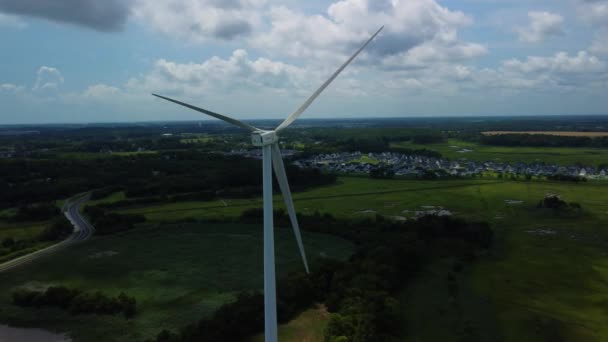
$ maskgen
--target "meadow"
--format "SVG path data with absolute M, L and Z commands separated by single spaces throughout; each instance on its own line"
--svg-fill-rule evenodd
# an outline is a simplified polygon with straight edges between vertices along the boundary
M 330 213 L 338 217 L 355 219 L 380 215 L 409 220 L 415 212 L 441 207 L 460 217 L 490 222 L 496 234 L 495 246 L 477 261 L 456 274 L 459 291 L 455 298 L 446 291 L 446 276 L 453 272 L 453 261 L 439 258 L 423 271 L 401 294 L 404 322 L 404 335 L 407 341 L 446 341 L 469 330 L 481 340 L 528 341 L 554 341 L 557 336 L 566 341 L 600 341 L 608 339 L 608 320 L 605 315 L 608 299 L 608 233 L 604 228 L 608 222 L 608 182 L 592 181 L 581 183 L 485 179 L 421 180 L 382 180 L 359 177 L 340 177 L 335 184 L 293 194 L 296 207 L 300 213 Z M 240 290 L 261 288 L 261 238 L 261 228 L 255 225 L 186 223 L 191 219 L 220 219 L 237 221 L 242 210 L 262 206 L 259 198 L 166 203 L 120 209 L 122 213 L 144 214 L 149 222 L 132 231 L 91 241 L 63 251 L 24 268 L 0 275 L 1 321 L 20 325 L 44 327 L 61 331 L 72 331 L 74 337 L 87 342 L 110 335 L 118 342 L 153 336 L 162 328 L 174 329 L 211 312 Z M 122 317 L 72 316 L 52 309 L 41 309 L 38 317 L 32 318 L 31 311 L 8 304 L 11 290 L 17 287 L 43 287 L 51 284 L 61 284 L 103 291 L 111 295 L 123 291 L 137 298 L 141 314 L 129 322 Z M 299 341 L 304 335 L 318 341 L 328 320 L 325 312 L 312 308 L 279 329 L 285 341 Z M 345 258 L 352 252 L 352 246 L 343 240 L 319 234 L 304 233 L 304 241 L 309 255 Z M 290 229 L 280 229 L 276 239 L 280 273 L 301 267 Z M 558 194 L 567 201 L 580 203 L 583 212 L 561 214 L 535 206 L 547 193 Z M 95 202 L 100 204 L 124 199 L 124 193 L 117 192 Z M 282 199 L 278 194 L 273 201 L 277 208 L 283 208 Z
M 36 262 L 0 275 L 0 321 L 21 326 L 33 326 L 61 332 L 68 331 L 77 341 L 131 341 L 154 337 L 164 328 L 174 330 L 210 314 L 221 305 L 233 299 L 235 294 L 244 290 L 260 290 L 263 282 L 262 247 L 262 228 L 256 225 L 246 225 L 181 223 L 160 225 L 146 224 L 128 232 L 105 237 L 96 237 L 89 241 L 58 252 Z M 127 320 L 121 316 L 81 315 L 74 316 L 59 309 L 45 308 L 35 309 L 18 307 L 11 304 L 11 291 L 17 288 L 45 288 L 52 285 L 61 285 L 93 291 L 99 290 L 111 297 L 123 292 L 136 298 L 139 312 L 133 319 Z M 328 258 L 344 259 L 352 253 L 352 244 L 341 239 L 314 233 L 303 233 L 312 267 L 317 258 Z M 303 267 L 291 229 L 283 228 L 276 232 L 277 271 L 279 276 Z
M 462 329 L 472 329 L 483 340 L 528 341 L 551 340 L 552 336 L 566 336 L 568 341 L 600 341 L 608 338 L 608 320 L 605 315 L 605 305 L 608 301 L 608 233 L 604 228 L 608 222 L 608 182 L 571 183 L 542 181 L 451 180 L 435 181 L 395 180 L 375 180 L 353 177 L 341 177 L 337 184 L 300 193 L 294 195 L 295 204 L 300 212 L 328 212 L 340 217 L 358 218 L 377 214 L 406 217 L 413 211 L 440 206 L 462 217 L 490 222 L 496 233 L 496 244 L 487 255 L 457 276 L 460 291 L 457 299 L 450 298 L 446 292 L 446 278 L 452 267 L 449 261 L 439 259 L 402 293 L 407 340 L 444 341 L 462 333 Z M 188 218 L 236 218 L 243 209 L 262 205 L 257 199 L 208 202 L 193 202 L 175 203 L 125 210 L 145 214 L 152 222 Z M 535 207 L 547 193 L 560 194 L 566 201 L 580 203 L 583 209 L 581 214 L 560 214 Z M 277 197 L 274 204 L 281 208 L 281 198 Z
M 26 248 L 10 251 L 11 248 L 0 245 L 0 249 L 3 253 L 0 256 L 0 263 L 10 260 L 19 256 L 24 255 L 52 244 L 49 242 L 36 241 L 40 234 L 50 223 L 50 221 L 14 222 L 14 217 L 16 210 L 12 209 L 8 209 L 0 211 L 0 243 L 4 244 L 7 239 L 12 239 L 13 242 L 21 240 L 32 241 Z
M 408 142 L 400 142 L 392 143 L 390 147 L 397 148 L 406 148 L 410 149 L 419 148 L 424 148 L 436 151 L 442 154 L 443 157 L 455 160 L 464 159 L 476 161 L 494 161 L 515 163 L 520 162 L 530 163 L 543 162 L 548 164 L 569 165 L 580 165 L 595 166 L 608 164 L 608 149 L 594 148 L 544 147 L 510 147 L 481 145 L 481 144 L 454 139 L 449 139 L 444 143 L 440 143 L 419 145 Z M 464 149 L 473 150 L 469 152 L 461 152 Z
M 493 135 L 516 134 L 523 134 L 546 135 L 562 136 L 579 137 L 601 137 L 608 136 L 608 132 L 591 132 L 569 131 L 487 131 L 485 132 L 481 132 L 481 134 L 486 135 Z

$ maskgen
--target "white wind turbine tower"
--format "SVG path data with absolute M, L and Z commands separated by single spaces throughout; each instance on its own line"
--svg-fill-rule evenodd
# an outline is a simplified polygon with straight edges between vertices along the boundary
M 238 120 L 201 108 L 176 100 L 155 94 L 152 95 L 208 115 L 248 130 L 252 132 L 252 144 L 262 148 L 263 156 L 263 198 L 264 210 L 263 214 L 264 226 L 264 297 L 265 319 L 265 342 L 277 342 L 276 289 L 273 220 L 272 185 L 272 168 L 274 168 L 275 174 L 285 202 L 306 272 L 309 273 L 308 266 L 291 194 L 286 175 L 278 142 L 277 134 L 295 121 L 321 93 L 343 70 L 380 32 L 383 26 L 375 33 L 342 65 L 332 74 L 330 78 L 317 89 L 296 111 L 289 116 L 277 127 L 273 130 L 263 130 Z

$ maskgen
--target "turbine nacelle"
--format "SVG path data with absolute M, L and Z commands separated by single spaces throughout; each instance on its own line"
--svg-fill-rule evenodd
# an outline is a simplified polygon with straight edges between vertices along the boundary
M 260 131 L 254 131 L 251 136 L 252 140 L 252 144 L 257 147 L 261 147 L 275 143 L 278 141 L 278 136 L 277 136 L 275 131 L 264 131 L 258 130 Z

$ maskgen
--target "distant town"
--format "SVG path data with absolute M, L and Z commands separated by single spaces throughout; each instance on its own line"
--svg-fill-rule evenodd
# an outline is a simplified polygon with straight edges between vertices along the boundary
M 342 153 L 321 154 L 302 159 L 297 159 L 292 163 L 301 168 L 317 168 L 325 171 L 349 174 L 370 174 L 374 170 L 381 168 L 390 172 L 396 176 L 409 176 L 422 177 L 426 175 L 438 178 L 449 177 L 469 177 L 491 172 L 504 175 L 544 177 L 557 176 L 566 176 L 593 179 L 605 179 L 608 173 L 608 168 L 599 168 L 591 166 L 579 166 L 573 165 L 569 166 L 541 163 L 510 163 L 495 161 L 486 161 L 482 162 L 463 159 L 457 160 L 452 160 L 391 152 L 373 153 L 351 152 L 340 152 Z M 261 158 L 261 152 L 256 150 L 235 150 L 226 154 L 235 155 L 240 155 L 252 158 Z M 297 156 L 297 151 L 283 150 L 284 157 Z

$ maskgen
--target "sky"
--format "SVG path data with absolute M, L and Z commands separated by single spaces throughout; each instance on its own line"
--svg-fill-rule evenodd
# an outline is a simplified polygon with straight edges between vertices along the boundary
M 358 117 L 572 115 L 608 114 L 608 0 L 282 0 L 0 0 L 0 124 L 61 123 L 196 120 L 205 118 L 198 113 L 150 96 L 154 92 L 240 119 L 284 118 L 300 106 L 352 53 L 382 25 L 386 27 L 361 55 L 344 71 L 301 117 L 313 118 Z

